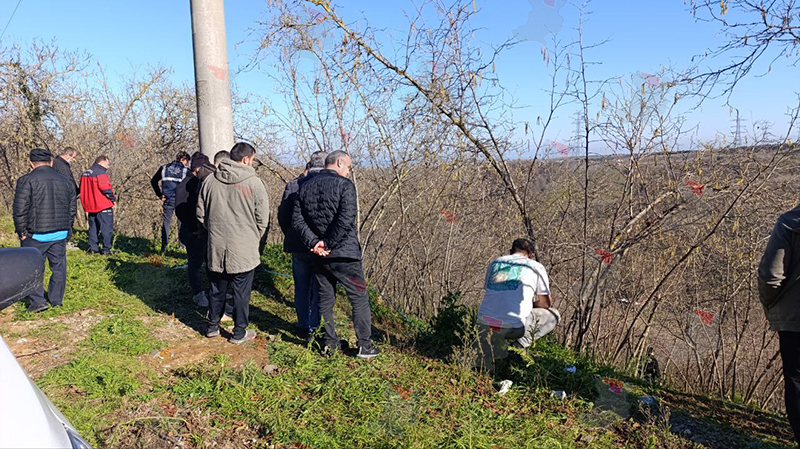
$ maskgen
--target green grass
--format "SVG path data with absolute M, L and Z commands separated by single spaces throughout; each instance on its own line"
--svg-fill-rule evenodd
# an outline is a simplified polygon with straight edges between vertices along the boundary
M 210 344 L 196 330 L 204 328 L 204 320 L 192 304 L 184 270 L 169 269 L 185 262 L 179 252 L 154 257 L 154 242 L 120 236 L 117 240 L 118 254 L 108 257 L 70 250 L 67 293 L 64 307 L 35 315 L 24 313 L 25 304 L 15 304 L 9 312 L 16 324 L 32 323 L 30 330 L 14 332 L 20 337 L 35 337 L 62 344 L 64 363 L 55 362 L 36 382 L 94 447 L 173 446 L 177 437 L 188 447 L 242 447 L 246 439 L 250 447 L 369 448 L 519 448 L 625 447 L 680 448 L 694 446 L 690 441 L 670 433 L 667 425 L 637 416 L 627 420 L 603 408 L 602 379 L 610 376 L 624 381 L 629 395 L 614 406 L 634 408 L 638 395 L 663 392 L 578 355 L 549 338 L 540 340 L 516 359 L 499 362 L 495 376 L 476 372 L 466 366 L 474 312 L 459 305 L 457 294 L 447 298 L 437 317 L 429 322 L 399 315 L 370 288 L 370 297 L 382 355 L 368 362 L 340 354 L 326 359 L 293 335 L 292 279 L 263 272 L 257 273 L 251 304 L 251 327 L 266 337 L 256 343 L 277 369 L 265 372 L 263 364 L 232 362 L 240 347 L 222 345 L 224 351 L 209 349 L 200 362 L 156 370 L 158 356 L 149 355 L 154 349 L 177 348 L 189 338 L 193 352 Z M 717 406 L 693 411 L 702 424 L 733 436 L 727 447 L 783 447 L 788 441 L 783 434 L 725 429 Z M 261 269 L 290 274 L 291 259 L 275 244 L 266 248 Z M 355 341 L 348 317 L 346 299 L 335 317 L 341 338 Z M 14 246 L 8 219 L 0 219 L 0 245 Z M 506 396 L 495 395 L 497 380 L 512 379 L 515 384 Z M 769 414 L 760 414 L 775 427 L 788 425 Z M 567 400 L 553 398 L 551 390 L 568 391 Z M 77 244 L 85 246 L 85 232 L 76 235 Z M 81 322 L 87 323 L 77 338 L 73 331 Z M 185 329 L 179 338 L 164 329 Z M 575 365 L 576 373 L 564 373 L 564 367 Z

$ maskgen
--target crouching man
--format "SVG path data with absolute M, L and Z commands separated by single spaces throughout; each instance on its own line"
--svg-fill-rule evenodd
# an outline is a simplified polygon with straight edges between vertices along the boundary
M 492 371 L 494 367 L 494 360 L 505 358 L 507 354 L 507 345 L 511 342 L 517 348 L 527 348 L 535 340 L 551 332 L 560 320 L 560 313 L 551 307 L 552 303 L 547 274 L 544 266 L 533 259 L 533 242 L 527 239 L 518 239 L 513 242 L 509 255 L 500 257 L 492 261 L 488 268 L 485 283 L 485 294 L 478 313 L 479 351 L 477 363 L 479 368 Z

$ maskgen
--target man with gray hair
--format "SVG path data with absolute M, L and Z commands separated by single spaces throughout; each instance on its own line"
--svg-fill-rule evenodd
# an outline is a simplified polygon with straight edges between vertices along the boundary
M 303 244 L 299 237 L 291 228 L 292 211 L 300 186 L 317 174 L 325 167 L 325 160 L 327 153 L 323 151 L 317 151 L 312 153 L 303 173 L 298 177 L 288 182 L 285 188 L 278 210 L 278 221 L 281 229 L 284 234 L 284 252 L 292 253 L 292 270 L 294 281 L 294 300 L 297 317 L 296 327 L 298 335 L 307 339 L 319 325 L 320 320 L 318 303 L 319 295 L 319 285 L 314 277 L 312 263 L 314 257 Z
M 345 151 L 334 151 L 327 156 L 324 169 L 300 185 L 292 214 L 291 227 L 303 244 L 306 251 L 313 254 L 314 274 L 319 285 L 319 309 L 323 320 L 324 338 L 323 353 L 332 354 L 341 349 L 334 322 L 335 289 L 337 284 L 344 288 L 352 306 L 353 321 L 359 348 L 357 357 L 364 359 L 376 357 L 380 352 L 371 341 L 371 312 L 362 263 L 362 252 L 356 224 L 357 208 L 357 195 L 355 185 L 348 177 L 352 164 L 350 156 Z

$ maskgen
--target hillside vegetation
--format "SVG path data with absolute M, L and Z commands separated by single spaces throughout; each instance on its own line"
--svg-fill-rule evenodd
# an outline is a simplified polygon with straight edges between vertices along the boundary
M 0 313 L 0 333 L 36 383 L 96 447 L 398 448 L 421 447 L 479 448 L 655 447 L 789 447 L 789 425 L 782 417 L 714 399 L 660 389 L 580 357 L 548 338 L 498 366 L 496 375 L 475 372 L 458 362 L 468 356 L 470 311 L 454 301 L 446 301 L 430 323 L 398 315 L 372 291 L 376 331 L 382 356 L 365 362 L 346 354 L 325 358 L 293 335 L 292 279 L 275 273 L 290 273 L 290 261 L 277 245 L 268 247 L 255 283 L 251 306 L 251 325 L 259 334 L 257 342 L 235 347 L 222 338 L 206 339 L 198 331 L 204 328 L 203 312 L 191 304 L 181 252 L 176 246 L 165 257 L 155 255 L 155 242 L 118 235 L 115 244 L 120 253 L 106 257 L 70 250 L 67 294 L 64 307 L 31 316 L 20 303 Z M 343 300 L 336 320 L 344 339 L 354 340 Z M 16 246 L 9 219 L 2 220 L 1 246 Z M 603 379 L 624 382 L 623 394 L 611 393 Z M 507 395 L 496 395 L 500 379 L 515 381 Z M 653 395 L 659 404 L 643 406 L 638 398 Z M 78 245 L 85 248 L 85 232 L 77 232 Z M 565 390 L 565 400 L 552 395 L 552 390 Z M 576 373 L 563 371 L 573 365 Z

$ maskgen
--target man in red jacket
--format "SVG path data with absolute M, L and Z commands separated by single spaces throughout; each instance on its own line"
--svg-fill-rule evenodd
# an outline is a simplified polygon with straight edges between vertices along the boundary
M 112 245 L 113 227 L 113 209 L 116 203 L 116 198 L 107 171 L 110 166 L 110 162 L 107 156 L 99 156 L 91 167 L 81 175 L 80 190 L 80 198 L 82 206 L 88 214 L 89 230 L 88 234 L 89 252 L 93 253 L 110 254 Z M 98 245 L 98 231 L 102 234 L 103 246 L 102 252 Z

